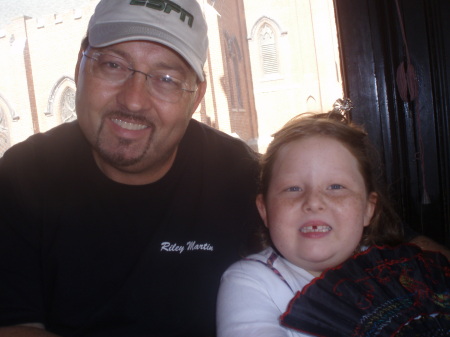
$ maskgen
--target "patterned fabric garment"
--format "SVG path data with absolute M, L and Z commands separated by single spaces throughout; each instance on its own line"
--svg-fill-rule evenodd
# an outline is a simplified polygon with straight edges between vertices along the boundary
M 340 336 L 344 337 L 377 336 L 450 336 L 450 265 L 447 259 L 439 253 L 420 250 L 417 246 L 406 244 L 395 248 L 373 247 L 362 253 L 356 255 L 341 265 L 324 272 L 322 276 L 314 280 L 293 298 L 288 309 L 282 316 L 282 324 L 302 332 L 311 333 L 317 336 Z

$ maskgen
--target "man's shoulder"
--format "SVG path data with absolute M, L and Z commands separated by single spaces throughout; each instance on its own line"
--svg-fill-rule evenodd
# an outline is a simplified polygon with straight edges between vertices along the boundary
M 17 151 L 20 149 L 22 149 L 39 146 L 51 146 L 56 147 L 63 146 L 69 142 L 73 139 L 81 135 L 78 124 L 75 120 L 74 122 L 61 124 L 45 132 L 41 133 L 37 133 L 30 136 L 25 140 L 12 146 L 6 153 L 11 152 Z
M 16 144 L 6 151 L 0 161 L 7 162 L 13 162 L 18 165 L 23 164 L 37 162 L 47 165 L 49 165 L 51 160 L 55 159 L 60 160 L 60 156 L 65 157 L 70 153 L 75 156 L 74 149 L 78 148 L 83 141 L 83 137 L 76 121 L 75 122 L 67 123 L 60 125 L 46 132 L 34 134 L 23 141 Z
M 220 154 L 224 158 L 235 157 L 237 156 L 257 161 L 259 154 L 241 139 L 227 134 L 196 120 L 192 119 L 186 133 L 186 138 L 190 143 L 194 144 L 210 154 Z

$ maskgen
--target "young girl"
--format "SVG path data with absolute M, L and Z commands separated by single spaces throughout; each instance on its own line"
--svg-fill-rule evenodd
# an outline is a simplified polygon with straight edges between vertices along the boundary
M 337 111 L 325 114 L 302 115 L 290 121 L 275 136 L 261 161 L 260 191 L 256 203 L 269 235 L 264 237 L 265 249 L 234 264 L 224 273 L 218 297 L 218 337 L 259 337 L 308 336 L 280 325 L 279 318 L 286 310 L 290 301 L 297 292 L 326 269 L 340 264 L 356 253 L 371 245 L 396 245 L 402 241 L 402 228 L 399 220 L 386 200 L 378 180 L 376 151 L 371 146 L 366 132 L 351 123 Z

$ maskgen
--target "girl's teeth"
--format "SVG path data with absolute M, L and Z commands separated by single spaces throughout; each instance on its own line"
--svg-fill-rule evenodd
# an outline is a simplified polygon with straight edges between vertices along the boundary
M 326 232 L 331 231 L 331 227 L 329 226 L 306 226 L 300 229 L 302 233 L 321 232 Z

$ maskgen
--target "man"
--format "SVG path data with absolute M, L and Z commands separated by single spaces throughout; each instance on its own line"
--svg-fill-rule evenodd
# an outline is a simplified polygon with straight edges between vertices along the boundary
M 0 336 L 169 336 L 214 336 L 216 294 L 221 274 L 229 264 L 239 258 L 251 227 L 259 220 L 254 205 L 257 168 L 254 153 L 242 142 L 190 119 L 203 98 L 206 87 L 203 71 L 207 53 L 207 26 L 196 0 L 156 2 L 121 0 L 104 0 L 99 3 L 88 27 L 88 34 L 79 53 L 75 76 L 77 87 L 76 105 L 78 121 L 62 125 L 44 134 L 36 135 L 10 149 L 0 161 L 0 324 Z
M 255 205 L 257 167 L 255 154 L 242 142 L 190 119 L 206 91 L 203 68 L 207 52 L 206 24 L 196 0 L 160 1 L 101 0 L 89 24 L 87 38 L 83 41 L 76 68 L 77 97 L 76 102 L 78 121 L 55 128 L 44 134 L 35 135 L 7 151 L 0 161 L 0 327 L 0 336 L 103 336 L 107 337 L 160 336 L 204 337 L 214 335 L 216 293 L 222 272 L 239 257 L 250 233 L 259 220 Z

